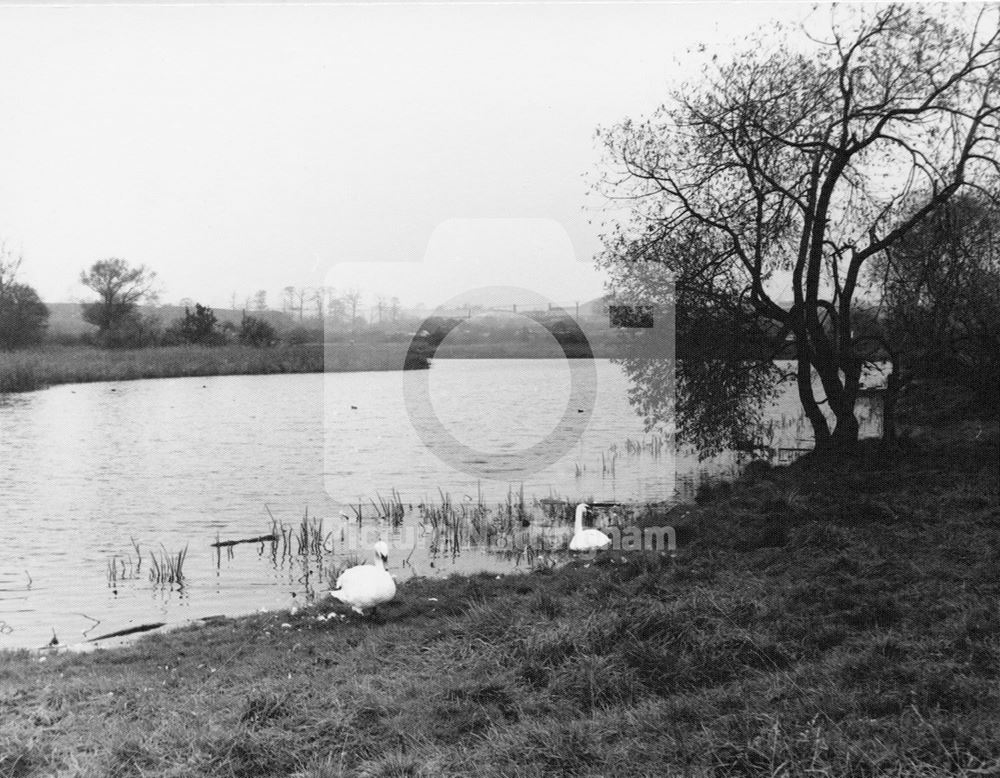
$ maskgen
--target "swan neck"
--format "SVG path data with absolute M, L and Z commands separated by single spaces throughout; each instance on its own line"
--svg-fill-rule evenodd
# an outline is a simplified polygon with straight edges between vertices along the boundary
M 578 510 L 576 514 L 575 521 L 575 533 L 580 534 L 583 529 L 583 510 Z

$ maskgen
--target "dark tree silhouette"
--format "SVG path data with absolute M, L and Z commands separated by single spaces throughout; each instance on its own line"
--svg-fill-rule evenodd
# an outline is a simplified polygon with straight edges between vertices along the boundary
M 224 339 L 222 332 L 217 328 L 217 319 L 211 308 L 196 303 L 193 312 L 186 306 L 184 317 L 176 319 L 170 330 L 170 338 L 185 343 L 203 345 L 220 345 Z
M 865 358 L 853 340 L 856 299 L 865 293 L 865 264 L 895 247 L 905 235 L 958 193 L 994 182 L 1000 169 L 1000 95 L 1000 33 L 997 6 L 928 6 L 917 4 L 864 7 L 830 7 L 831 23 L 824 33 L 791 41 L 757 38 L 745 52 L 707 64 L 697 82 L 680 87 L 649 120 L 627 121 L 602 132 L 611 167 L 599 187 L 631 203 L 631 217 L 605 234 L 606 263 L 660 262 L 671 270 L 676 260 L 657 245 L 677 246 L 696 233 L 712 251 L 703 255 L 704 271 L 722 291 L 736 294 L 759 317 L 786 331 L 794 343 L 798 393 L 819 447 L 853 447 L 859 432 L 854 410 Z M 832 430 L 820 408 L 826 401 L 836 420 Z M 824 397 L 815 396 L 812 377 L 817 372 Z M 787 284 L 792 299 L 786 303 L 779 295 Z
M 237 338 L 240 343 L 257 347 L 263 347 L 273 345 L 277 340 L 275 328 L 267 322 L 244 313 Z
M 6 284 L 0 291 L 0 349 L 10 350 L 36 345 L 44 336 L 48 323 L 49 311 L 33 288 L 27 285 L 15 282 Z
M 132 267 L 123 259 L 111 258 L 93 263 L 90 269 L 81 273 L 80 282 L 98 295 L 98 301 L 81 303 L 83 320 L 98 326 L 98 341 L 106 346 L 139 345 L 148 327 L 136 308 L 141 301 L 156 301 L 155 274 L 144 266 Z
M 996 411 L 996 394 L 1000 379 L 1000 207 L 993 199 L 974 193 L 965 193 L 942 206 L 900 240 L 895 247 L 878 258 L 869 269 L 872 283 L 882 289 L 878 322 L 868 340 L 895 357 L 901 386 L 912 380 L 932 380 L 965 387 L 976 393 L 981 409 Z

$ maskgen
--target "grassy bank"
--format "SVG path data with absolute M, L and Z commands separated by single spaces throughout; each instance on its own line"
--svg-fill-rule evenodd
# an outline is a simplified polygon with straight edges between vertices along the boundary
M 194 376 L 331 372 L 401 369 L 406 355 L 406 344 L 307 344 L 266 348 L 232 345 L 216 347 L 186 346 L 112 350 L 84 347 L 66 347 L 17 352 L 0 352 L 0 392 L 30 391 L 58 384 Z M 411 360 L 410 368 L 427 367 L 426 359 Z
M 973 443 L 928 450 L 911 447 L 890 463 L 873 448 L 859 459 L 833 466 L 802 460 L 786 470 L 756 469 L 753 477 L 700 494 L 700 503 L 673 511 L 682 545 L 675 558 L 618 553 L 558 570 L 515 576 L 406 581 L 378 619 L 316 619 L 334 608 L 328 601 L 296 613 L 265 614 L 147 638 L 126 649 L 84 656 L 11 654 L 0 658 L 0 776 L 337 776 L 750 775 L 909 776 L 996 775 L 1000 768 L 1000 517 L 995 430 Z

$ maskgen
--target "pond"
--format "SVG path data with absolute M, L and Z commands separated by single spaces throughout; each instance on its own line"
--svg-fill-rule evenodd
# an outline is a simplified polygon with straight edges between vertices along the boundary
M 398 580 L 486 570 L 500 572 L 556 561 L 569 524 L 545 514 L 542 501 L 667 502 L 690 500 L 702 479 L 733 476 L 741 461 L 734 453 L 701 463 L 692 453 L 676 453 L 661 439 L 648 434 L 627 400 L 628 382 L 617 365 L 596 360 L 596 393 L 591 414 L 569 406 L 571 375 L 566 360 L 438 360 L 430 371 L 212 377 L 68 385 L 0 399 L 0 514 L 4 536 L 0 551 L 0 648 L 40 647 L 56 636 L 62 645 L 151 622 L 173 623 L 219 614 L 234 615 L 304 603 L 325 590 L 336 570 L 356 560 L 369 561 L 371 543 L 381 534 L 391 545 L 390 569 Z M 771 411 L 777 434 L 791 451 L 808 445 L 808 435 L 791 394 L 784 395 Z M 423 382 L 437 423 L 431 426 L 406 411 L 407 382 Z M 532 447 L 552 462 L 536 472 L 510 469 L 520 450 Z M 184 550 L 183 585 L 155 579 L 158 568 Z M 452 467 L 440 442 L 474 453 L 468 468 Z M 580 413 L 579 437 L 558 432 L 574 412 Z M 451 502 L 449 517 L 462 519 L 460 533 L 440 511 L 441 501 Z M 263 536 L 274 539 L 216 547 L 211 544 Z M 878 419 L 862 417 L 870 433 Z

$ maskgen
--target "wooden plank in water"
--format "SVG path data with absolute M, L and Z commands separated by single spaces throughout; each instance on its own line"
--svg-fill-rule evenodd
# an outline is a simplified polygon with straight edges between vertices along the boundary
M 215 542 L 209 545 L 216 548 L 223 547 L 230 547 L 238 544 L 268 542 L 274 542 L 278 540 L 277 536 L 273 534 L 272 534 L 250 538 L 234 540 L 220 541 Z
M 112 638 L 148 631 L 159 628 L 166 624 L 163 622 L 144 624 L 108 633 L 90 639 L 86 642 L 95 642 Z

